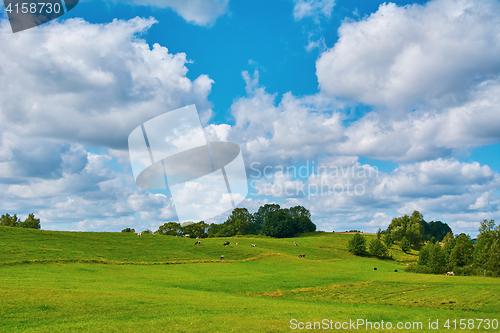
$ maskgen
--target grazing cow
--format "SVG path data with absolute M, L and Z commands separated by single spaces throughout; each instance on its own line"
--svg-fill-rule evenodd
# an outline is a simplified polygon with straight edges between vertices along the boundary
M 446 276 L 454 276 L 455 275 L 454 272 L 448 272 L 447 271 Z
M 142 237 L 142 232 L 138 232 L 140 233 L 137 233 L 138 237 Z
M 190 236 L 190 234 L 186 234 L 182 237 L 189 238 Z
M 198 241 L 194 244 L 197 245 L 201 245 L 201 241 Z
M 396 270 L 393 271 L 396 272 L 397 272 L 397 268 Z
M 223 246 L 226 246 L 230 244 L 229 242 L 224 242 Z
M 305 256 L 305 254 L 300 255 L 297 257 L 301 258 L 304 258 Z
M 376 266 L 374 269 L 375 270 L 377 270 Z
M 293 243 L 295 244 L 293 245 L 298 246 L 296 242 Z
M 221 255 L 220 260 L 223 260 L 225 257 L 225 255 Z
M 253 247 L 256 247 L 256 245 L 254 244 L 250 245 Z
M 240 245 L 240 243 L 236 243 L 236 245 Z

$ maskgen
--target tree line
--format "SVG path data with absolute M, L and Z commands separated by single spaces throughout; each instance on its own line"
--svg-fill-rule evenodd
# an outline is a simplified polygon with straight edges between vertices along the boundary
M 354 254 L 360 256 L 369 255 L 384 258 L 389 258 L 389 253 L 388 249 L 393 245 L 391 244 L 384 244 L 381 239 L 382 235 L 380 228 L 377 234 L 377 238 L 370 241 L 367 249 L 366 238 L 357 231 L 354 236 L 348 243 L 348 250 Z
M 457 275 L 479 275 L 500 277 L 500 226 L 495 226 L 494 220 L 481 222 L 477 239 L 472 240 L 467 234 L 454 235 L 451 229 L 447 224 L 440 221 L 426 222 L 420 212 L 414 211 L 411 216 L 406 215 L 393 219 L 386 231 L 378 230 L 376 239 L 371 240 L 368 246 L 364 236 L 357 232 L 348 243 L 348 250 L 356 255 L 370 255 L 385 258 L 389 257 L 389 250 L 396 242 L 405 254 L 412 249 L 419 250 L 419 257 L 417 263 L 408 267 L 405 271 L 433 274 L 442 274 L 448 271 L 452 271 Z
M 354 238 L 349 241 L 348 246 L 349 251 L 357 255 L 370 255 L 380 257 L 388 257 L 389 253 L 388 249 L 392 247 L 394 243 L 398 243 L 402 251 L 406 253 L 410 251 L 412 247 L 417 249 L 426 242 L 439 242 L 443 240 L 448 233 L 452 234 L 452 230 L 447 224 L 440 221 L 436 221 L 426 222 L 420 212 L 414 211 L 411 216 L 406 215 L 399 217 L 393 219 L 387 229 L 383 231 L 378 229 L 377 234 L 377 238 L 371 241 L 367 246 L 366 241 L 362 235 L 358 232 L 355 234 Z
M 9 214 L 5 214 L 0 217 L 0 226 L 14 227 L 34 229 L 41 229 L 40 220 L 41 219 L 35 218 L 34 214 L 29 214 L 27 218 L 23 221 L 17 217 L 16 213 L 12 216 L 9 215 Z
M 430 242 L 421 248 L 417 264 L 408 268 L 407 270 L 422 273 L 441 274 L 447 271 L 453 271 L 455 275 L 479 275 L 500 277 L 500 226 L 495 226 L 494 220 L 484 220 L 480 225 L 479 234 L 475 242 L 467 234 L 461 234 L 456 237 L 451 233 L 447 234 L 443 241 L 443 245 L 436 242 Z
M 406 215 L 396 218 L 394 218 L 388 228 L 382 232 L 384 235 L 394 242 L 399 242 L 403 241 L 409 244 L 410 247 L 418 247 L 419 245 L 429 241 L 436 242 L 441 242 L 448 233 L 452 233 L 451 229 L 447 224 L 440 221 L 436 221 L 426 222 L 420 212 L 414 211 L 411 216 Z
M 289 208 L 282 208 L 277 204 L 268 204 L 261 206 L 253 215 L 245 208 L 237 208 L 233 210 L 231 214 L 225 222 L 221 224 L 212 223 L 208 224 L 203 221 L 197 223 L 185 224 L 182 225 L 176 222 L 169 222 L 162 225 L 155 233 L 157 234 L 179 236 L 189 234 L 191 238 L 222 237 L 229 237 L 237 235 L 262 235 L 280 238 L 283 237 L 293 237 L 302 233 L 311 232 L 316 231 L 316 226 L 310 219 L 311 214 L 307 209 L 301 206 L 297 206 Z

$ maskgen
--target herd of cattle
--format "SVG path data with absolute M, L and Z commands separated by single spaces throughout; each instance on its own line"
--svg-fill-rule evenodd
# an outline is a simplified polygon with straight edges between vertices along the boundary
M 230 245 L 230 242 L 224 242 L 223 245 L 225 247 Z M 200 245 L 203 243 L 200 241 L 196 241 L 194 245 Z M 305 256 L 305 254 L 302 254 L 297 257 L 299 258 L 304 258 Z M 220 260 L 224 260 L 225 259 L 225 255 L 221 255 Z M 256 247 L 256 244 L 251 244 L 251 247 Z M 298 246 L 296 242 L 293 243 L 295 244 L 293 245 Z M 240 243 L 235 243 L 235 245 L 240 245 Z M 186 235 L 183 236 L 186 237 Z
M 455 275 L 454 272 L 448 272 L 447 271 L 446 276 L 453 276 Z M 230 245 L 230 242 L 224 242 L 223 245 L 224 247 Z M 194 245 L 200 245 L 203 243 L 200 241 L 196 241 Z M 297 257 L 299 258 L 304 258 L 306 254 L 302 254 Z M 142 237 L 142 232 L 138 232 L 140 233 L 137 233 L 138 237 Z M 186 234 L 182 237 L 188 238 L 191 236 L 188 234 Z M 226 257 L 223 255 L 221 255 L 220 260 L 222 260 Z M 256 247 L 256 245 L 255 244 L 251 244 L 252 247 Z M 298 245 L 295 241 L 293 245 L 298 246 Z M 236 245 L 240 245 L 240 243 L 235 243 Z M 377 270 L 377 268 L 374 268 L 374 270 Z M 397 270 L 394 270 L 394 272 L 397 272 Z M 198 237 L 195 239 L 199 239 Z
M 224 247 L 230 245 L 230 242 L 224 242 L 223 245 Z M 200 245 L 203 243 L 200 241 L 196 241 L 194 245 Z M 189 238 L 191 236 L 188 234 L 186 234 L 182 236 L 185 238 Z M 297 257 L 299 258 L 304 258 L 306 254 L 302 254 Z M 136 234 L 140 237 L 142 236 L 142 232 L 140 232 Z M 221 255 L 220 260 L 222 260 L 226 257 L 223 255 Z M 251 244 L 251 247 L 256 247 L 256 244 Z M 295 244 L 293 245 L 298 246 L 296 242 L 293 243 Z M 236 245 L 240 245 L 240 243 L 235 243 Z M 195 239 L 199 239 L 198 237 Z

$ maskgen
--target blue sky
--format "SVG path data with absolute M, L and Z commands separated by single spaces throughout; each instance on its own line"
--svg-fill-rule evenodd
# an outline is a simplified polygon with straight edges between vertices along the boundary
M 33 212 L 42 219 L 42 228 L 62 230 L 118 231 L 126 227 L 153 229 L 176 218 L 173 200 L 159 192 L 148 192 L 135 186 L 128 157 L 127 136 L 137 125 L 160 114 L 188 104 L 196 104 L 208 138 L 214 141 L 231 141 L 241 146 L 251 187 L 249 197 L 239 205 L 253 212 L 264 203 L 277 202 L 284 206 L 300 204 L 310 209 L 320 231 L 359 229 L 370 232 L 387 226 L 394 217 L 420 210 L 426 219 L 448 222 L 454 231 L 477 235 L 478 221 L 499 217 L 500 127 L 499 98 L 500 86 L 500 25 L 495 15 L 500 13 L 500 1 L 447 1 L 382 3 L 377 1 L 292 0 L 254 1 L 216 0 L 179 2 L 148 0 L 107 1 L 83 1 L 69 13 L 52 23 L 12 35 L 3 10 L 0 19 L 0 90 L 0 163 L 1 211 L 23 215 Z M 274 171 L 270 177 L 251 177 L 251 164 Z M 292 171 L 308 164 L 324 168 L 310 169 L 306 176 L 294 176 Z M 322 184 L 334 192 L 307 192 L 303 195 L 299 188 L 314 189 Z M 352 185 L 360 191 L 350 194 L 347 188 Z M 227 213 L 212 220 L 222 222 Z

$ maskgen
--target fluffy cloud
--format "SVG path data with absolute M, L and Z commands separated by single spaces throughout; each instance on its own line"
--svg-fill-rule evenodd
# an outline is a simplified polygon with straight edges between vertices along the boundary
M 128 0 L 128 2 L 136 5 L 147 6 L 151 6 L 161 8 L 170 8 L 188 22 L 202 26 L 212 26 L 218 18 L 224 15 L 228 10 L 228 6 L 229 0 Z
M 500 190 L 500 176 L 489 168 L 476 162 L 466 163 L 451 159 L 442 159 L 402 165 L 387 175 L 368 165 L 361 165 L 354 157 L 344 157 L 320 159 L 316 165 L 302 170 L 298 167 L 287 166 L 270 168 L 259 178 L 253 179 L 251 192 L 258 198 L 274 198 L 283 206 L 303 205 L 312 211 L 314 220 L 321 230 L 340 230 L 361 229 L 367 231 L 373 231 L 380 227 L 386 227 L 394 217 L 418 210 L 423 213 L 427 220 L 460 221 L 476 222 L 486 218 L 496 218 L 500 207 L 500 196 L 494 192 Z M 475 224 L 457 224 L 456 232 L 476 233 Z M 308 175 L 303 179 L 303 173 Z
M 438 107 L 446 105 L 456 105 L 468 99 L 468 92 L 482 82 L 497 77 L 500 73 L 500 22 L 497 18 L 500 14 L 500 3 L 496 1 L 463 1 L 442 0 L 429 2 L 424 5 L 410 5 L 399 7 L 391 3 L 381 5 L 377 12 L 359 21 L 345 21 L 338 30 L 339 40 L 331 49 L 323 53 L 317 62 L 317 74 L 321 89 L 326 92 L 368 104 L 396 107 L 412 107 L 418 104 L 432 105 Z
M 293 12 L 294 17 L 297 21 L 307 17 L 312 17 L 317 21 L 322 16 L 329 18 L 332 12 L 335 5 L 335 0 L 294 0 L 295 4 Z
M 21 137 L 9 132 L 4 132 L 0 138 L 0 182 L 11 182 L 25 178 L 59 178 L 65 173 L 72 173 L 77 172 L 83 169 L 87 162 L 87 155 L 82 146 L 77 144 L 69 144 L 47 139 L 37 139 L 26 137 Z
M 405 162 L 410 161 L 418 161 L 452 156 L 454 152 L 469 148 L 495 143 L 500 141 L 500 80 L 490 80 L 481 84 L 468 94 L 470 100 L 460 105 L 439 110 L 431 109 L 423 109 L 397 117 L 393 117 L 382 112 L 373 112 L 354 122 L 345 131 L 345 136 L 349 139 L 339 144 L 338 151 L 344 154 L 348 152 L 352 154 L 367 156 L 372 158 Z
M 234 101 L 231 111 L 235 119 L 235 126 L 223 126 L 222 136 L 240 144 L 244 153 L 253 197 L 259 200 L 272 199 L 285 206 L 303 205 L 312 211 L 315 223 L 323 230 L 341 230 L 359 228 L 371 231 L 388 224 L 393 217 L 419 210 L 429 219 L 448 221 L 468 221 L 488 215 L 492 218 L 498 216 L 499 175 L 485 165 L 461 162 L 451 156 L 464 148 L 498 142 L 498 107 L 499 85 L 495 79 L 482 83 L 471 92 L 469 102 L 437 111 L 431 108 L 421 109 L 411 113 L 393 115 L 389 112 L 372 112 L 347 124 L 342 104 L 320 93 L 312 96 L 296 97 L 287 92 L 278 103 L 275 94 L 268 93 L 258 83 L 258 72 L 252 78 L 246 71 L 243 76 L 247 84 L 247 96 Z M 359 164 L 357 155 L 406 163 L 389 173 L 378 172 L 373 166 Z M 317 171 L 311 172 L 311 164 L 306 176 L 293 174 L 306 163 L 315 163 Z M 475 234 L 474 227 L 457 224 L 461 230 Z M 219 138 L 213 128 L 211 136 Z M 451 213 L 455 214 L 451 220 L 446 219 Z
M 338 112 L 333 111 L 337 105 L 335 100 L 324 98 L 320 95 L 308 96 L 301 98 L 296 98 L 290 93 L 284 94 L 279 106 L 275 106 L 275 96 L 266 92 L 264 88 L 258 85 L 258 71 L 252 79 L 246 71 L 243 75 L 247 84 L 247 96 L 236 100 L 231 107 L 232 114 L 235 119 L 235 124 L 227 136 L 229 140 L 240 144 L 246 156 L 246 162 L 258 161 L 263 167 L 294 159 L 303 161 L 311 159 L 320 154 L 330 153 L 331 144 L 340 140 L 343 134 L 342 115 Z
M 252 77 L 245 71 L 243 74 L 247 84 L 247 96 L 236 100 L 231 108 L 235 122 L 234 126 L 225 125 L 209 126 L 210 137 L 225 141 L 226 139 L 240 144 L 250 162 L 257 161 L 263 165 L 273 165 L 287 161 L 304 161 L 320 155 L 333 156 L 364 156 L 376 159 L 398 162 L 412 162 L 454 157 L 461 155 L 464 149 L 497 143 L 500 139 L 500 80 L 490 80 L 482 83 L 469 93 L 469 100 L 461 105 L 441 109 L 423 108 L 410 113 L 396 114 L 389 112 L 372 112 L 347 124 L 343 121 L 348 117 L 343 109 L 344 105 L 334 99 L 326 97 L 323 93 L 297 98 L 290 93 L 285 93 L 277 105 L 275 94 L 271 94 L 258 84 L 258 71 Z
M 114 21 L 108 24 L 91 24 L 79 19 L 73 19 L 49 25 L 50 33 L 30 34 L 0 34 L 0 42 L 3 46 L 0 50 L 0 88 L 3 92 L 0 96 L 0 128 L 29 136 L 39 136 L 122 149 L 126 147 L 128 134 L 139 124 L 164 112 L 189 104 L 196 103 L 205 121 L 211 116 L 210 104 L 207 100 L 213 81 L 203 74 L 193 81 L 186 77 L 187 69 L 185 65 L 188 61 L 184 53 L 170 54 L 166 48 L 154 43 L 152 48 L 137 36 L 157 21 L 153 19 L 136 18 L 128 21 Z M 1 25 L 6 26 L 7 22 L 2 20 Z
M 135 222 L 131 226 L 144 229 L 156 227 L 169 220 L 177 220 L 171 199 L 164 194 L 154 194 L 134 186 L 134 181 L 129 168 L 123 173 L 113 171 L 110 156 L 86 152 L 84 167 L 80 167 L 82 161 L 81 156 L 82 150 L 80 146 L 69 149 L 63 156 L 62 166 L 62 175 L 57 178 L 43 178 L 27 177 L 15 184 L 6 184 L 0 185 L 1 192 L 0 209 L 10 212 L 34 212 L 41 220 L 43 229 L 70 230 L 96 230 L 92 227 L 98 227 L 99 230 L 116 231 L 125 224 Z M 72 167 L 67 169 L 65 160 L 75 161 L 79 168 Z
M 176 220 L 175 208 L 166 193 L 151 193 L 135 186 L 128 159 L 127 138 L 131 130 L 143 122 L 172 109 L 195 102 L 205 121 L 211 116 L 210 104 L 207 99 L 213 82 L 205 74 L 192 81 L 186 77 L 188 61 L 184 53 L 170 54 L 166 48 L 156 44 L 151 48 L 138 36 L 155 23 L 154 19 L 137 18 L 127 21 L 114 21 L 108 24 L 91 24 L 77 18 L 59 23 L 55 22 L 43 28 L 51 32 L 36 34 L 0 34 L 2 46 L 0 50 L 0 127 L 0 208 L 5 212 L 25 214 L 32 212 L 42 219 L 42 228 L 64 230 L 100 230 L 115 231 L 127 226 L 153 229 L 168 220 Z M 105 147 L 105 150 L 85 147 L 89 143 L 95 147 Z M 0 26 L 7 28 L 8 21 L 2 20 Z
M 399 197 L 410 197 L 439 198 L 444 196 L 459 195 L 466 193 L 482 194 L 481 190 L 491 186 L 496 187 L 499 185 L 498 180 L 498 175 L 487 166 L 481 166 L 478 162 L 468 163 L 461 163 L 455 160 L 445 160 L 440 159 L 401 166 L 391 173 L 391 177 L 383 180 L 377 187 L 376 192 L 383 196 L 397 195 Z

